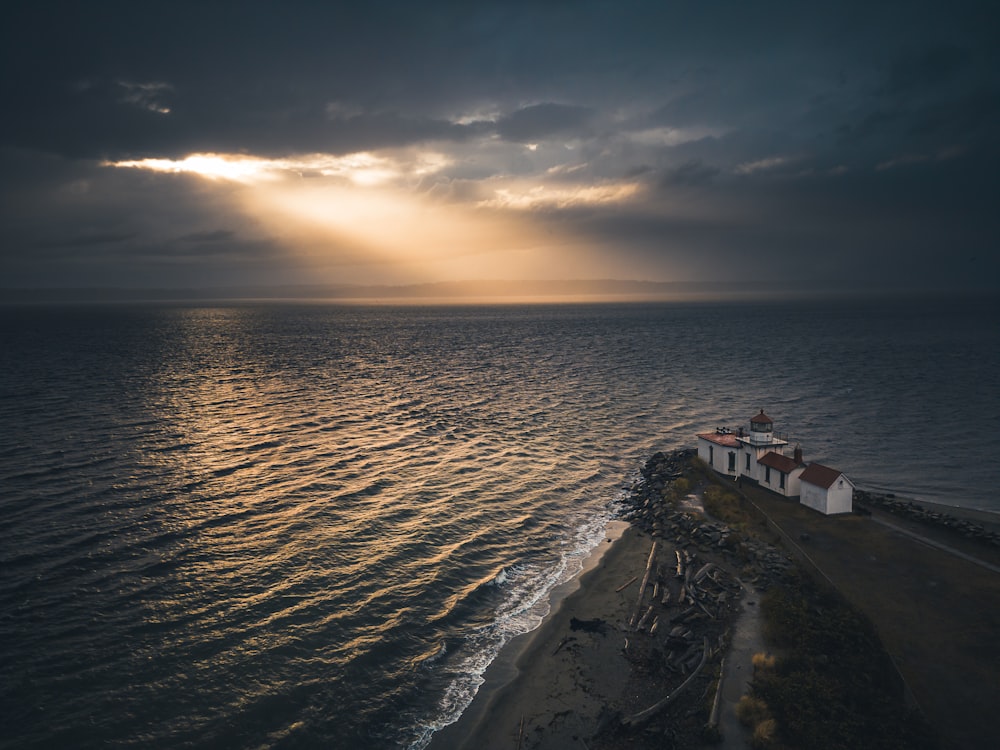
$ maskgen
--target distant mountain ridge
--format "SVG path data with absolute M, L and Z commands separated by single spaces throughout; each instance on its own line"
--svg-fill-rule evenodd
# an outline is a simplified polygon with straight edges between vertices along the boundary
M 398 285 L 363 285 L 345 284 L 220 286 L 189 288 L 80 287 L 76 288 L 0 288 L 0 304 L 168 302 L 259 300 L 331 301 L 380 303 L 393 302 L 485 302 L 522 301 L 526 302 L 734 300 L 752 300 L 911 294 L 919 290 L 883 290 L 872 287 L 839 285 L 833 286 L 808 282 L 667 282 L 606 279 L 520 281 L 512 280 L 445 282 L 434 282 Z

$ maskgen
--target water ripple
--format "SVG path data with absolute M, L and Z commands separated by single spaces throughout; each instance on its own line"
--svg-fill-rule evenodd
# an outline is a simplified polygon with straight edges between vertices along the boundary
M 991 335 L 977 307 L 902 320 L 906 310 L 749 306 L 723 306 L 472 308 L 221 307 L 3 311 L 0 321 L 0 421 L 17 429 L 0 430 L 0 651 L 5 670 L 0 693 L 15 746 L 134 747 L 421 747 L 432 728 L 454 718 L 477 689 L 483 670 L 504 643 L 545 616 L 550 588 L 578 570 L 583 555 L 601 539 L 621 482 L 650 451 L 692 443 L 692 432 L 741 419 L 761 405 L 801 439 L 809 457 L 842 465 L 864 484 L 918 494 L 949 493 L 957 480 L 968 504 L 988 505 L 997 479 L 985 442 L 968 438 L 995 406 L 999 354 L 979 345 Z M 901 456 L 892 466 L 880 460 L 903 434 L 923 434 L 934 414 L 949 414 L 950 424 L 935 423 L 935 455 Z M 773 347 L 797 341 L 789 367 L 775 367 Z M 947 488 L 935 474 L 943 466 L 952 470 Z

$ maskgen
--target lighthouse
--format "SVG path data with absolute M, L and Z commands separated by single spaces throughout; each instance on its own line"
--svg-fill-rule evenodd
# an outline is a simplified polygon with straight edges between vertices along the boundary
M 770 453 L 784 458 L 784 452 L 788 442 L 774 436 L 774 421 L 761 409 L 759 413 L 751 417 L 749 434 L 745 435 L 741 434 L 738 438 L 740 446 L 738 461 L 739 467 L 736 476 L 744 476 L 760 483 L 769 474 L 769 470 L 761 468 L 759 464 L 764 457 Z
M 750 423 L 750 442 L 755 445 L 762 444 L 769 444 L 773 442 L 773 420 L 761 409 L 759 413 L 751 418 Z
M 698 457 L 717 473 L 734 478 L 739 484 L 745 480 L 778 495 L 793 499 L 824 514 L 847 513 L 852 511 L 853 483 L 839 471 L 815 463 L 805 464 L 800 446 L 796 445 L 791 456 L 784 454 L 789 444 L 787 440 L 775 436 L 773 420 L 761 408 L 759 412 L 750 418 L 749 433 L 741 426 L 736 433 L 727 428 L 717 428 L 715 432 L 698 434 Z

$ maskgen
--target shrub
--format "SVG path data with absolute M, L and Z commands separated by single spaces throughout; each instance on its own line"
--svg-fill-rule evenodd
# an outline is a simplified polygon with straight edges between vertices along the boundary
M 760 671 L 769 671 L 775 669 L 776 659 L 774 655 L 761 652 L 753 654 L 752 661 L 755 672 Z
M 738 719 L 744 726 L 751 727 L 755 727 L 770 717 L 769 709 L 764 701 L 750 694 L 745 694 L 740 699 L 736 708 L 736 714 Z
M 765 750 L 774 746 L 777 730 L 777 725 L 775 719 L 767 719 L 757 724 L 754 730 L 751 743 L 754 750 Z

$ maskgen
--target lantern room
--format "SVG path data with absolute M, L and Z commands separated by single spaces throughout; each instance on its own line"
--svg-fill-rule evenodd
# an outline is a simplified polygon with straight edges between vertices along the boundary
M 751 418 L 750 423 L 750 441 L 753 443 L 770 443 L 773 439 L 773 421 L 761 408 L 760 413 Z

